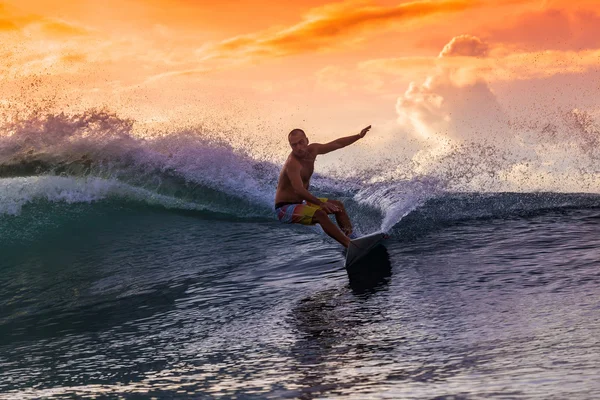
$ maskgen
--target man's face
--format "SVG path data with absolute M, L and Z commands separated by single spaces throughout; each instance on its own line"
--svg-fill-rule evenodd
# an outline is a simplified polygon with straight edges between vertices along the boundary
M 308 138 L 303 134 L 296 134 L 289 137 L 289 142 L 292 149 L 293 154 L 298 157 L 303 157 L 307 155 Z

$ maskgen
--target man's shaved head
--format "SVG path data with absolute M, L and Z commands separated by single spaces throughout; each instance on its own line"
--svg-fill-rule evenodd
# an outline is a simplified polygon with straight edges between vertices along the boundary
M 305 132 L 301 129 L 296 128 L 291 131 L 290 132 L 288 135 L 288 139 L 292 137 L 292 136 L 301 135 L 306 136 Z

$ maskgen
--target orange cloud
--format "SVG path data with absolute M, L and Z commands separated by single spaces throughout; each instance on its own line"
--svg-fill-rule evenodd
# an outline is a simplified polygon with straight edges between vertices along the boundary
M 0 19 L 0 31 L 10 31 L 17 30 L 18 28 L 14 23 L 9 20 L 5 19 Z
M 14 13 L 4 4 L 0 2 L 0 32 L 5 31 L 3 32 L 19 31 L 22 25 L 26 24 L 29 20 L 29 19 Z
M 366 35 L 406 26 L 418 20 L 430 18 L 435 15 L 444 15 L 479 6 L 484 3 L 462 0 L 431 1 L 425 0 L 405 3 L 394 6 L 374 6 L 366 4 L 364 0 L 351 0 L 314 8 L 305 14 L 301 22 L 286 28 L 274 28 L 250 34 L 233 37 L 214 44 L 206 44 L 195 52 L 201 60 L 190 60 L 185 69 L 161 72 L 146 79 L 144 85 L 168 77 L 199 75 L 243 66 L 252 61 L 290 56 L 305 53 L 339 50 L 349 45 L 364 41 Z M 326 70 L 320 78 L 321 83 L 328 81 L 332 75 Z M 332 80 L 329 85 L 334 84 Z
M 27 41 L 35 40 L 38 34 L 48 37 L 52 37 L 79 36 L 86 35 L 90 32 L 81 26 L 59 19 L 33 13 L 29 13 L 11 5 L 9 6 L 0 2 L 0 31 L 23 31 L 27 33 L 28 37 L 22 39 Z
M 85 29 L 62 21 L 52 20 L 42 22 L 40 29 L 42 33 L 46 35 L 57 36 L 76 36 L 87 35 L 88 31 Z
M 485 29 L 481 34 L 495 42 L 512 43 L 524 47 L 538 49 L 557 49 L 564 50 L 600 48 L 600 16 L 595 11 L 583 9 L 570 10 L 566 7 L 565 9 L 547 9 L 542 11 L 530 12 L 519 15 L 511 21 L 503 22 L 501 27 Z
M 254 58 L 286 56 L 311 51 L 323 51 L 347 45 L 348 40 L 361 40 L 360 35 L 388 29 L 394 26 L 399 27 L 401 23 L 405 23 L 437 14 L 447 14 L 475 7 L 480 3 L 463 0 L 449 0 L 447 1 L 417 1 L 389 7 L 360 5 L 355 2 L 346 2 L 313 9 L 305 17 L 302 22 L 285 29 L 264 31 L 259 33 L 240 36 L 223 41 L 207 51 L 202 52 L 205 60 L 214 59 L 247 57 Z

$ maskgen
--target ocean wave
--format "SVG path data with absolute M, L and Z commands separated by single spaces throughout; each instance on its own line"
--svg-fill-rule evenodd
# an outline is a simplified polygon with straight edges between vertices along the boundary
M 133 132 L 134 121 L 120 118 L 114 113 L 104 110 L 90 110 L 84 113 L 71 115 L 33 113 L 27 116 L 7 119 L 0 130 L 0 215 L 19 215 L 25 205 L 38 202 L 89 203 L 108 200 L 126 201 L 168 209 L 218 213 L 234 218 L 274 218 L 272 212 L 275 190 L 281 163 L 255 158 L 250 150 L 228 140 L 227 135 L 200 127 L 182 129 L 167 133 L 151 132 L 141 135 Z M 321 196 L 341 199 L 345 204 L 359 233 L 396 230 L 399 225 L 407 226 L 416 221 L 433 221 L 444 223 L 462 218 L 492 218 L 539 209 L 561 207 L 565 204 L 594 205 L 597 198 L 593 195 L 581 195 L 526 193 L 498 194 L 488 182 L 508 173 L 502 161 L 510 155 L 493 151 L 474 144 L 466 144 L 444 157 L 435 173 L 423 174 L 407 171 L 386 161 L 367 170 L 332 175 L 314 174 L 310 190 Z M 575 124 L 577 129 L 590 133 L 585 138 L 597 136 L 597 131 L 587 125 Z M 582 172 L 594 181 L 596 169 L 589 167 Z M 515 165 L 508 163 L 509 170 L 514 172 Z M 461 190 L 475 184 L 475 190 Z

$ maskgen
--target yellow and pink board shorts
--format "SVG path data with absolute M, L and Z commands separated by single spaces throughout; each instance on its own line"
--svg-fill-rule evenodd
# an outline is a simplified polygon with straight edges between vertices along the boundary
M 287 204 L 280 207 L 275 210 L 278 220 L 283 223 L 296 223 L 306 225 L 314 225 L 313 216 L 317 210 L 321 209 L 321 207 L 312 203 L 302 202 L 304 203 L 291 204 Z M 320 201 L 325 202 L 329 199 L 326 198 L 319 198 Z

